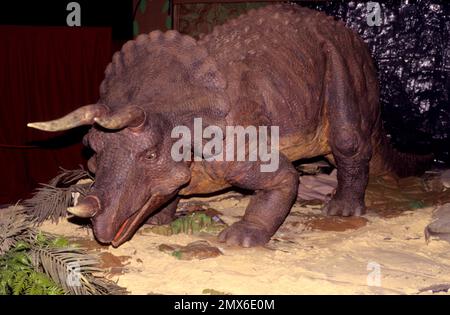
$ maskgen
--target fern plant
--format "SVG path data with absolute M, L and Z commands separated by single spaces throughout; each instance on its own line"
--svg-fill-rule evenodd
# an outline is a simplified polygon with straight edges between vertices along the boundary
M 77 191 L 81 194 L 86 191 L 91 183 L 79 184 L 78 180 L 85 178 L 88 174 L 84 170 L 68 171 L 63 170 L 63 172 L 37 192 L 33 198 L 24 202 L 25 207 L 21 208 L 17 206 L 0 211 L 0 294 L 125 294 L 126 290 L 102 276 L 102 270 L 97 267 L 99 263 L 98 256 L 88 253 L 83 249 L 71 246 L 66 239 L 46 233 L 40 232 L 35 225 L 46 219 L 58 220 L 61 216 L 65 216 L 65 209 L 72 201 L 72 193 Z
M 102 270 L 96 267 L 99 263 L 98 257 L 90 254 L 80 248 L 72 247 L 66 239 L 49 234 L 40 232 L 28 235 L 27 241 L 21 240 L 16 242 L 7 252 L 0 256 L 0 294 L 67 294 L 82 295 L 105 294 L 125 294 L 126 290 L 118 286 L 113 282 L 102 277 Z
M 20 295 L 24 294 L 37 295 L 60 295 L 64 294 L 64 290 L 54 282 L 51 278 L 40 272 L 36 271 L 28 252 L 30 248 L 29 244 L 21 241 L 14 245 L 14 247 L 5 254 L 0 257 L 0 295 Z
M 33 240 L 36 235 L 36 230 L 31 226 L 29 218 L 25 212 L 25 210 L 21 209 L 17 205 L 14 207 L 0 210 L 0 255 L 3 255 L 5 253 L 17 243 L 20 241 L 28 241 Z
M 35 223 L 39 224 L 48 219 L 52 219 L 52 222 L 57 222 L 61 217 L 65 217 L 67 213 L 66 209 L 72 204 L 73 194 L 77 193 L 83 196 L 86 194 L 92 184 L 93 178 L 88 172 L 82 168 L 74 170 L 69 170 L 61 169 L 61 172 L 47 184 L 42 184 L 36 191 L 32 198 L 26 200 L 21 204 L 25 209 L 25 211 Z M 80 183 L 81 180 L 85 180 L 84 183 Z

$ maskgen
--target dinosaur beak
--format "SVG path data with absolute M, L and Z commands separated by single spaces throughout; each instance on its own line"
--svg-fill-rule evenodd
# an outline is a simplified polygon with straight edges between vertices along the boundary
M 100 202 L 98 198 L 94 196 L 87 196 L 79 203 L 76 206 L 67 208 L 67 211 L 75 215 L 76 216 L 83 218 L 90 218 L 94 216 L 100 209 Z

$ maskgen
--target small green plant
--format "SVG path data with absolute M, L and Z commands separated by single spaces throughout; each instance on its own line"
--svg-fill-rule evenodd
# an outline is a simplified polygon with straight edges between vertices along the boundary
M 155 226 L 148 228 L 151 232 L 162 235 L 168 236 L 182 233 L 191 235 L 194 234 L 198 234 L 202 232 L 216 234 L 223 230 L 226 226 L 226 224 L 222 222 L 218 221 L 216 222 L 213 217 L 199 211 L 198 211 L 180 217 L 175 220 L 169 224 L 160 226 Z
M 173 256 L 178 259 L 181 259 L 182 253 L 178 250 L 176 250 L 172 252 L 172 256 Z

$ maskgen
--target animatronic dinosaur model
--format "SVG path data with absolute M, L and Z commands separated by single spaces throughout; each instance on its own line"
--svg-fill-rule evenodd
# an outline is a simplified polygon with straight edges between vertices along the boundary
M 171 31 L 165 33 L 154 31 L 126 43 L 107 68 L 98 103 L 84 106 L 58 120 L 28 124 L 34 128 L 49 131 L 62 131 L 82 125 L 93 125 L 83 141 L 96 152 L 88 162 L 89 169 L 95 173 L 95 183 L 87 196 L 77 206 L 67 209 L 75 215 L 92 218 L 94 233 L 99 241 L 117 246 L 130 239 L 142 223 L 165 224 L 173 219 L 180 196 L 215 192 L 233 186 L 255 191 L 242 219 L 224 230 L 218 237 L 222 241 L 247 247 L 265 244 L 282 224 L 296 199 L 299 177 L 291 161 L 323 155 L 338 167 L 338 187 L 332 199 L 324 206 L 323 213 L 329 215 L 361 215 L 365 212 L 364 196 L 370 168 L 372 172 L 394 172 L 403 177 L 423 170 L 423 160 L 398 152 L 390 147 L 382 132 L 377 77 L 371 57 L 363 41 L 341 22 L 316 11 L 289 4 L 282 4 L 251 11 L 221 26 L 199 40 Z M 193 131 L 195 118 L 202 118 L 203 125 L 212 125 L 223 129 L 227 126 L 279 126 L 278 167 L 272 172 L 261 171 L 262 160 L 218 160 L 202 158 L 202 153 L 193 151 L 194 160 L 173 160 L 172 147 L 177 141 L 171 132 L 179 125 Z

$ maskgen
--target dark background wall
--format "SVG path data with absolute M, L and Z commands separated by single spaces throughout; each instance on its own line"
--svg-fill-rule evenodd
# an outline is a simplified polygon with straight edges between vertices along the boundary
M 0 25 L 17 25 L 40 26 L 67 26 L 66 19 L 69 12 L 66 7 L 73 0 L 24 0 L 20 1 L 0 1 Z M 126 40 L 131 38 L 133 34 L 132 22 L 134 9 L 133 0 L 75 0 L 81 6 L 81 23 L 82 27 L 109 27 L 112 31 L 112 38 L 115 40 Z
M 46 120 L 62 116 L 80 106 L 98 101 L 98 87 L 103 77 L 103 72 L 110 59 L 111 51 L 111 32 L 109 28 L 90 28 L 70 29 L 58 27 L 0 26 L 0 74 L 0 204 L 14 202 L 19 198 L 24 198 L 40 182 L 46 182 L 57 174 L 59 166 L 71 169 L 76 168 L 84 161 L 80 143 L 82 135 L 87 130 L 77 129 L 66 132 L 50 134 L 31 129 L 26 127 L 27 122 Z
M 32 121 L 46 120 L 60 116 L 83 105 L 98 101 L 98 88 L 103 78 L 104 69 L 110 61 L 114 46 L 120 46 L 123 40 L 132 38 L 132 1 L 80 1 L 82 27 L 68 27 L 66 23 L 67 12 L 65 6 L 71 1 L 57 0 L 0 2 L 0 191 L 0 204 L 14 202 L 20 198 L 24 198 L 41 182 L 46 182 L 57 174 L 59 166 L 70 169 L 76 168 L 85 162 L 80 141 L 86 130 L 82 128 L 62 133 L 50 134 L 26 128 L 26 123 Z

